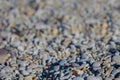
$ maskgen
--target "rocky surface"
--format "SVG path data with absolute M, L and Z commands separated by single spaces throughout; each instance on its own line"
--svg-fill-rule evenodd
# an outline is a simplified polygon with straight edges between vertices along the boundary
M 119 21 L 120 15 L 120 1 L 118 0 L 61 0 L 0 0 L 0 80 L 120 80 L 120 19 Z

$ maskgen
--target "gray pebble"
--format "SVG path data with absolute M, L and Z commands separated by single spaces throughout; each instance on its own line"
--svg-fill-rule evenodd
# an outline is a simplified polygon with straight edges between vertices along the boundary
M 113 80 L 110 78 L 106 78 L 103 80 Z
M 59 65 L 63 66 L 64 65 L 67 63 L 66 59 L 62 59 L 59 63 Z
M 93 76 L 89 76 L 88 75 L 87 80 L 99 80 L 97 77 Z
M 71 80 L 85 80 L 81 77 L 76 77 Z
M 98 62 L 94 62 L 93 65 L 93 67 L 99 67 L 100 65 L 100 63 Z
M 25 61 L 19 60 L 18 60 L 15 62 L 21 66 L 24 66 L 25 68 L 26 64 Z
M 22 70 L 21 73 L 26 76 L 27 75 L 31 74 L 27 71 L 25 70 Z
M 119 55 L 115 56 L 117 55 L 113 56 L 112 61 L 113 59 L 113 62 L 117 63 L 115 64 L 120 64 L 120 56 Z
M 54 70 L 57 71 L 59 70 L 60 66 L 54 66 Z

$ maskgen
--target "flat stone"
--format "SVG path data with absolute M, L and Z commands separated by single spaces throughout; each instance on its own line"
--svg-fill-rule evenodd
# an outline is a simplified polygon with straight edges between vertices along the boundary
M 113 59 L 113 62 L 117 63 L 115 64 L 120 64 L 120 56 L 118 54 L 117 56 L 113 56 L 112 61 Z
M 6 61 L 10 56 L 10 55 L 7 50 L 3 49 L 0 49 L 0 63 L 2 63 L 6 62 Z
M 26 76 L 27 75 L 29 75 L 29 72 L 25 70 L 20 71 L 22 72 L 22 74 Z
M 94 62 L 93 64 L 93 68 L 99 68 L 100 67 L 100 63 L 98 62 Z
M 94 76 L 89 76 L 88 75 L 87 80 L 98 80 L 100 79 Z
M 57 71 L 59 70 L 60 66 L 54 66 L 54 70 Z
M 59 65 L 63 66 L 64 65 L 68 62 L 64 59 L 62 59 L 59 63 Z
M 110 78 L 106 78 L 103 80 L 113 80 Z
M 85 80 L 81 77 L 75 77 L 71 80 Z

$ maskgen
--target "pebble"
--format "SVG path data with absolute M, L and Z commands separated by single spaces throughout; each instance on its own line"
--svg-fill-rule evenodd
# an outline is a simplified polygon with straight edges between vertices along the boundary
M 25 70 L 22 70 L 21 73 L 26 76 L 27 75 L 31 74 L 27 71 Z
M 81 77 L 76 77 L 71 80 L 85 80 Z
M 98 70 L 101 69 L 100 64 L 99 62 L 94 62 L 93 64 L 93 68 L 94 70 Z
M 54 66 L 54 69 L 55 71 L 59 71 L 60 67 L 61 66 Z
M 8 58 L 10 57 L 10 55 L 7 50 L 3 49 L 0 49 L 0 63 L 5 63 Z
M 25 66 L 24 67 L 26 66 L 26 62 L 21 60 L 17 60 L 16 63 L 21 66 Z
M 89 76 L 88 75 L 87 80 L 98 80 L 100 79 L 94 76 Z
M 28 80 L 34 80 L 32 79 L 36 76 L 33 74 L 31 74 L 27 76 L 23 79 Z
M 110 78 L 106 78 L 103 80 L 113 80 Z
M 93 65 L 93 67 L 99 67 L 100 65 L 100 63 L 98 62 L 94 62 Z
M 60 64 L 61 66 L 66 64 L 68 62 L 64 59 L 63 59 L 59 62 L 59 66 Z
M 112 61 L 113 59 L 113 62 L 117 63 L 115 64 L 120 64 L 120 56 L 118 54 L 117 56 L 113 56 Z

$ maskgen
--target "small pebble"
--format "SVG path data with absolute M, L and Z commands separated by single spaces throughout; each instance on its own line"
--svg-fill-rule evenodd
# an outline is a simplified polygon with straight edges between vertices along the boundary
M 120 56 L 119 55 L 117 56 L 113 56 L 112 61 L 113 59 L 113 62 L 117 63 L 115 64 L 120 64 Z
M 59 71 L 60 67 L 61 66 L 54 66 L 54 69 L 55 71 Z
M 3 49 L 0 49 L 0 63 L 2 63 L 6 62 L 6 61 L 10 56 L 10 55 L 7 50 Z
M 59 66 L 60 64 L 61 66 L 67 63 L 68 62 L 64 59 L 63 59 L 59 62 Z
M 76 77 L 71 80 L 85 80 L 81 77 Z
M 89 76 L 88 75 L 87 80 L 99 80 L 97 77 L 93 76 Z
M 27 71 L 25 70 L 22 70 L 21 73 L 26 76 L 27 75 L 31 74 Z

